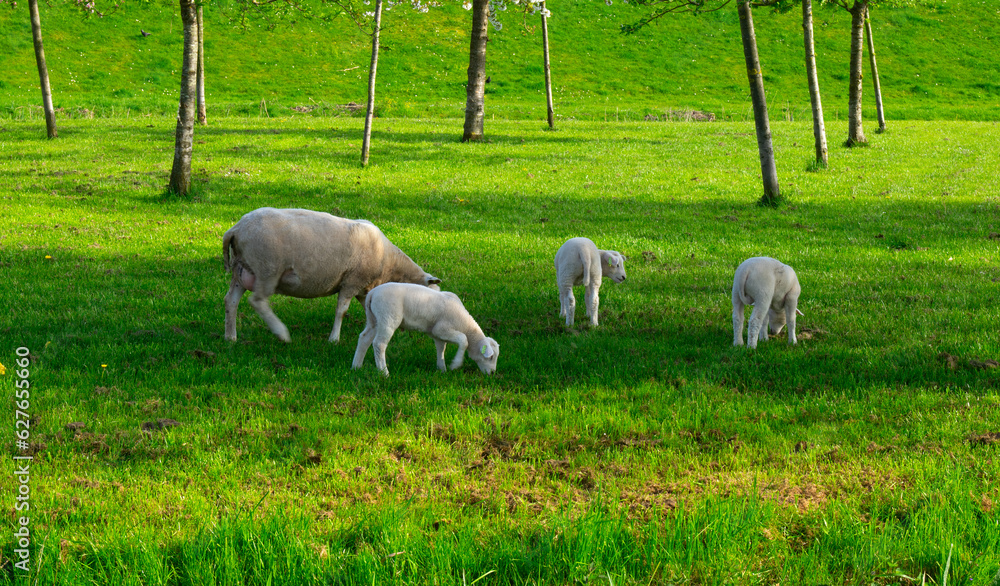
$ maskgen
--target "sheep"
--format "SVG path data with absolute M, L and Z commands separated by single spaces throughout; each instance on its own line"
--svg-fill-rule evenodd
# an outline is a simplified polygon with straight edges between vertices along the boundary
M 252 291 L 249 302 L 273 333 L 284 342 L 290 342 L 289 330 L 274 313 L 269 304 L 269 297 L 275 293 L 298 298 L 314 298 L 338 294 L 334 323 L 329 342 L 338 342 L 343 318 L 353 296 L 362 303 L 367 292 L 382 283 L 400 281 L 436 288 L 440 280 L 424 271 L 396 246 L 392 244 L 374 224 L 365 220 L 349 220 L 325 213 L 301 209 L 277 209 L 265 207 L 247 213 L 223 235 L 223 259 L 226 270 L 232 273 L 230 288 L 225 298 L 225 339 L 235 342 L 237 308 L 244 292 Z
M 352 364 L 354 370 L 362 367 L 368 348 L 374 344 L 374 354 L 376 366 L 385 376 L 389 376 L 385 354 L 386 346 L 397 329 L 416 330 L 429 334 L 435 340 L 438 369 L 446 372 L 445 359 L 446 342 L 458 344 L 458 350 L 449 367 L 454 370 L 462 366 L 466 350 L 485 375 L 495 372 L 500 349 L 499 345 L 493 338 L 487 337 L 454 293 L 437 291 L 417 285 L 402 283 L 386 283 L 372 289 L 365 298 L 366 326 L 360 335 Z
M 732 292 L 734 346 L 743 346 L 742 332 L 744 320 L 744 309 L 746 305 L 753 305 L 748 327 L 748 346 L 755 349 L 759 340 L 764 342 L 768 336 L 767 332 L 769 324 L 773 334 L 778 335 L 787 322 L 789 344 L 797 344 L 795 332 L 796 324 L 796 315 L 804 315 L 796 307 L 801 290 L 796 274 L 791 267 L 769 257 L 754 257 L 744 261 L 736 268 Z
M 608 277 L 620 284 L 626 280 L 624 265 L 625 257 L 615 251 L 599 250 L 590 239 L 582 237 L 570 238 L 560 247 L 555 256 L 556 279 L 560 294 L 560 317 L 565 317 L 567 327 L 573 327 L 576 303 L 573 293 L 574 285 L 585 284 L 586 315 L 590 317 L 590 325 L 598 326 L 599 291 L 603 277 Z

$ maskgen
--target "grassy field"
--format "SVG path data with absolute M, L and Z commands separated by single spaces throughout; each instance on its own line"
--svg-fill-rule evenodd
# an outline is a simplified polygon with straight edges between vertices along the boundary
M 1000 565 L 1000 453 L 1000 306 L 1000 197 L 997 123 L 901 122 L 868 149 L 832 149 L 830 170 L 807 173 L 812 131 L 803 121 L 773 125 L 780 177 L 789 203 L 775 210 L 758 207 L 759 179 L 752 123 L 564 123 L 553 133 L 536 121 L 490 121 L 486 144 L 460 144 L 456 121 L 387 119 L 376 125 L 370 168 L 358 169 L 361 123 L 355 118 L 224 118 L 196 131 L 195 196 L 179 200 L 163 196 L 172 153 L 173 120 L 153 118 L 64 120 L 58 141 L 39 141 L 37 122 L 0 122 L 0 272 L 2 393 L 14 397 L 16 347 L 30 349 L 32 583 L 50 584 L 659 583 L 994 584 Z M 437 373 L 429 337 L 399 332 L 387 349 L 391 378 L 378 376 L 370 357 L 360 372 L 349 368 L 364 312 L 353 302 L 339 345 L 328 345 L 334 301 L 273 298 L 274 310 L 292 330 L 292 344 L 281 344 L 243 302 L 237 343 L 224 342 L 221 234 L 246 212 L 261 206 L 304 207 L 370 221 L 460 298 L 501 348 L 498 373 L 484 378 L 469 360 L 460 372 Z M 753 352 L 732 346 L 729 293 L 736 264 L 753 255 L 772 255 L 795 267 L 803 287 L 798 346 L 773 338 Z M 601 327 L 567 330 L 560 321 L 552 258 L 560 243 L 580 234 L 627 255 L 628 282 L 601 288 Z M 6 479 L 0 581 L 15 584 L 13 531 L 18 518 Z M 15 431 L 12 407 L 0 424 L 6 438 Z
M 751 117 L 736 8 L 700 16 L 668 15 L 632 38 L 621 35 L 619 26 L 639 20 L 643 10 L 620 1 L 608 6 L 599 0 L 570 0 L 549 6 L 555 110 L 562 119 L 633 120 L 674 110 L 708 110 L 720 117 L 742 121 Z M 251 20 L 242 28 L 229 2 L 206 3 L 206 67 L 209 116 L 259 114 L 264 99 L 270 115 L 283 117 L 343 113 L 336 105 L 365 101 L 370 43 L 346 18 L 326 24 L 298 13 L 269 30 L 267 21 Z M 69 4 L 42 5 L 42 23 L 55 104 L 62 117 L 133 115 L 152 112 L 173 116 L 177 109 L 182 40 L 177 2 L 124 3 L 117 11 L 99 0 L 96 7 L 107 15 L 84 20 Z M 888 119 L 1000 120 L 1000 58 L 994 48 L 1000 41 L 1000 20 L 995 2 L 980 0 L 929 1 L 922 8 L 873 10 L 873 26 Z M 380 115 L 394 117 L 462 117 L 467 75 L 470 13 L 451 1 L 423 15 L 399 6 L 386 14 L 377 90 Z M 546 113 L 538 21 L 510 11 L 502 14 L 503 30 L 491 31 L 487 62 L 487 116 L 516 119 L 543 119 Z M 804 120 L 810 117 L 799 13 L 775 14 L 761 8 L 755 18 L 772 120 Z M 15 10 L 0 8 L 0 117 L 39 117 L 40 96 L 25 1 Z M 844 121 L 847 109 L 850 14 L 816 4 L 816 48 L 827 121 Z M 871 85 L 866 87 L 866 115 L 875 116 Z

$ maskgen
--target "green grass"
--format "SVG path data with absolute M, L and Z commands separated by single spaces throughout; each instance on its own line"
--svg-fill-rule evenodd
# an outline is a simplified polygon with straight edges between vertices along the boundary
M 599 0 L 574 0 L 551 6 L 554 15 L 550 22 L 555 109 L 561 119 L 636 120 L 674 110 L 706 110 L 726 119 L 750 120 L 751 114 L 736 11 L 664 17 L 634 37 L 620 35 L 620 24 L 637 21 L 643 10 L 619 1 L 609 7 Z M 310 109 L 313 116 L 342 113 L 337 104 L 365 102 L 370 44 L 345 18 L 326 24 L 298 15 L 269 31 L 265 22 L 249 21 L 246 30 L 230 20 L 236 14 L 228 3 L 206 4 L 206 91 L 210 117 L 259 114 L 263 98 L 271 116 L 304 116 L 291 108 Z M 67 4 L 42 5 L 42 20 L 54 100 L 61 117 L 176 114 L 182 41 L 176 3 L 158 1 L 113 9 L 98 3 L 107 16 L 85 20 Z M 993 48 L 1000 40 L 1000 24 L 993 1 L 951 0 L 916 9 L 874 10 L 873 24 L 889 129 L 900 119 L 997 120 L 1000 109 L 1000 62 Z M 395 117 L 462 117 L 464 110 L 470 15 L 455 2 L 421 15 L 401 6 L 386 14 L 377 91 L 379 115 Z M 487 65 L 487 116 L 516 119 L 544 119 L 545 107 L 538 17 L 524 19 L 512 9 L 503 14 L 504 30 L 490 32 Z M 801 36 L 801 15 L 795 11 L 779 15 L 760 9 L 755 16 L 772 120 L 807 120 L 810 115 Z M 16 10 L 0 9 L 0 116 L 38 119 L 40 100 L 25 1 Z M 817 5 L 815 12 L 817 58 L 827 120 L 832 123 L 847 118 L 850 14 Z M 869 84 L 865 90 L 865 116 L 874 117 L 874 98 Z
M 941 583 L 952 543 L 949 583 L 988 584 L 1000 567 L 998 452 L 1000 371 L 985 361 L 1000 359 L 1000 209 L 996 123 L 901 122 L 867 149 L 832 149 L 829 169 L 810 172 L 811 128 L 804 122 L 773 124 L 785 205 L 774 211 L 755 205 L 760 189 L 751 123 L 564 123 L 553 133 L 536 121 L 490 121 L 490 142 L 463 146 L 456 121 L 387 119 L 376 124 L 371 167 L 359 169 L 360 119 L 220 119 L 196 131 L 195 194 L 189 200 L 163 196 L 171 158 L 171 119 L 64 119 L 58 141 L 42 140 L 35 121 L 0 122 L 0 194 L 5 212 L 0 219 L 3 392 L 13 396 L 15 347 L 31 349 L 32 533 L 38 583 L 76 584 L 413 583 L 740 583 Z M 235 345 L 223 340 L 221 236 L 243 213 L 264 205 L 309 208 L 376 222 L 389 238 L 457 294 L 502 350 L 497 375 L 484 378 L 469 360 L 460 372 L 438 373 L 428 336 L 399 332 L 387 348 L 391 378 L 349 368 L 364 312 L 353 302 L 339 345 L 329 345 L 334 300 L 272 299 L 276 313 L 291 328 L 292 344 L 281 344 L 244 302 Z M 795 266 L 803 287 L 798 347 L 773 338 L 753 352 L 732 346 L 729 289 L 738 262 L 764 253 Z M 552 257 L 562 241 L 581 234 L 627 255 L 628 282 L 601 288 L 601 327 L 568 330 L 560 323 Z M 1 577 L 11 583 L 14 512 L 8 500 Z M 141 426 L 163 417 L 182 425 L 148 433 Z M 0 429 L 9 438 L 14 414 L 9 409 Z

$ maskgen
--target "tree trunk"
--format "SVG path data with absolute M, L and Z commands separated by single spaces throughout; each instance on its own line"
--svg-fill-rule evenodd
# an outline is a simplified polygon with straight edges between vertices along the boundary
M 866 8 L 864 21 L 866 38 L 869 55 L 871 72 L 873 79 L 874 90 L 875 94 L 877 115 L 879 126 L 878 133 L 883 133 L 886 129 L 882 98 L 880 87 L 880 80 L 877 67 L 875 50 L 870 21 L 870 9 Z
M 184 42 L 180 97 L 175 138 L 175 152 L 168 191 L 181 196 L 186 196 L 190 191 L 191 166 L 196 105 L 197 66 L 198 48 L 196 0 L 179 0 L 184 33 Z
M 761 200 L 762 204 L 773 206 L 780 202 L 781 198 L 776 169 L 761 69 L 759 59 L 750 5 L 750 0 L 740 0 L 738 8 L 745 59 L 754 115 L 764 192 Z
M 199 124 L 203 125 L 207 124 L 207 113 L 204 86 L 204 51 L 203 18 L 203 9 L 200 4 L 197 9 L 198 58 L 197 75 L 197 119 Z
M 58 136 L 54 110 L 52 102 L 49 80 L 43 46 L 41 31 L 40 15 L 38 9 L 37 0 L 29 0 L 29 8 L 33 40 L 37 66 L 38 70 L 47 130 L 47 135 L 50 139 Z
M 543 45 L 545 83 L 547 102 L 547 112 L 548 124 L 550 128 L 554 128 L 554 113 L 551 82 L 551 74 L 549 48 L 546 8 L 544 0 L 541 5 L 541 25 Z
M 485 59 L 488 39 L 487 33 L 489 4 L 487 0 L 473 0 L 471 37 L 470 46 L 470 58 L 468 70 L 467 97 L 464 128 L 462 142 L 483 140 L 484 129 Z
M 848 118 L 848 138 L 844 146 L 867 145 L 867 140 L 864 134 L 862 118 L 862 74 L 864 35 L 864 17 L 867 6 L 867 0 L 857 0 L 850 10 L 852 17 L 852 27 Z
M 383 0 L 376 0 L 375 12 L 374 29 L 372 35 L 372 42 L 371 59 L 368 82 L 368 97 L 361 156 L 361 165 L 365 167 L 368 163 L 372 122 L 374 114 L 375 86 L 380 37 L 381 20 L 383 4 Z
M 805 59 L 812 113 L 816 162 L 824 168 L 828 166 L 828 152 L 822 106 L 816 67 L 811 0 L 802 0 Z

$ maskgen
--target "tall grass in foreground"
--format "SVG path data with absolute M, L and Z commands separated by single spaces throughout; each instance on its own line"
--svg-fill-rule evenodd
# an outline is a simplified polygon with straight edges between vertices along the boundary
M 564 584 L 609 581 L 619 584 L 658 583 L 870 583 L 943 582 L 947 555 L 951 555 L 949 583 L 987 584 L 997 565 L 954 543 L 974 533 L 995 551 L 1000 539 L 996 525 L 969 507 L 947 501 L 919 507 L 907 515 L 860 522 L 848 511 L 835 505 L 809 516 L 816 527 L 793 521 L 776 506 L 758 499 L 709 497 L 693 510 L 656 511 L 652 519 L 638 522 L 609 513 L 599 502 L 577 517 L 558 512 L 546 526 L 515 528 L 488 516 L 474 516 L 458 528 L 413 504 L 362 512 L 352 520 L 329 521 L 282 517 L 221 519 L 182 541 L 125 537 L 83 547 L 66 564 L 45 563 L 35 576 L 44 583 L 161 584 L 310 584 L 433 583 Z M 66 550 L 53 542 L 43 545 L 52 557 Z
M 485 144 L 460 145 L 455 128 L 437 121 L 385 120 L 376 127 L 372 167 L 358 168 L 360 120 L 218 120 L 195 135 L 196 194 L 188 200 L 163 196 L 173 143 L 171 120 L 72 120 L 49 142 L 29 123 L 0 124 L 0 202 L 0 308 L 1 362 L 9 367 L 0 387 L 11 396 L 10 356 L 17 345 L 32 349 L 32 530 L 38 583 L 144 584 L 345 582 L 503 584 L 542 583 L 945 583 L 989 583 L 1000 566 L 998 529 L 1000 417 L 1000 360 L 998 127 L 989 123 L 903 123 L 865 149 L 833 149 L 829 170 L 809 172 L 811 131 L 805 122 L 774 125 L 779 172 L 790 202 L 777 210 L 761 209 L 752 127 L 737 123 L 573 123 L 551 133 L 538 122 L 496 122 Z M 264 205 L 309 208 L 375 221 L 389 238 L 456 293 L 502 349 L 497 376 L 483 377 L 474 366 L 439 374 L 428 337 L 399 332 L 388 348 L 393 377 L 348 369 L 363 317 L 355 302 L 344 324 L 344 344 L 328 345 L 334 301 L 273 298 L 275 311 L 291 329 L 292 344 L 281 344 L 244 303 L 235 345 L 223 340 L 221 234 L 245 212 Z M 729 293 L 736 264 L 763 253 L 795 266 L 803 288 L 798 346 L 773 338 L 753 352 L 732 347 Z M 563 241 L 580 234 L 626 254 L 629 280 L 602 286 L 600 328 L 566 329 L 559 317 L 552 256 Z M 9 532 L 0 534 L 2 580 L 16 583 Z M 13 414 L 0 420 L 0 434 L 13 434 Z

